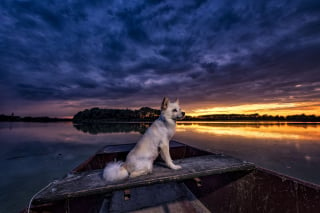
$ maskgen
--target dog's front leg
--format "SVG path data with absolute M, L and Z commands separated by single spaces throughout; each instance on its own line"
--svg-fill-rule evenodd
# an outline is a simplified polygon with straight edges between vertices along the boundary
M 160 145 L 160 154 L 162 158 L 165 162 L 168 167 L 175 170 L 181 169 L 182 167 L 178 165 L 175 165 L 172 161 L 169 150 L 169 143 L 167 142 L 162 142 Z

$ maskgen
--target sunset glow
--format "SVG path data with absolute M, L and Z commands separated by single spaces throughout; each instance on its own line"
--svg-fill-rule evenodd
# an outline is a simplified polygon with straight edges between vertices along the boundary
M 284 124 L 279 125 L 275 123 L 262 123 L 255 125 L 242 123 L 242 125 L 237 125 L 237 123 L 216 123 L 206 124 L 196 123 L 188 124 L 180 123 L 177 128 L 177 132 L 192 131 L 199 133 L 220 136 L 232 136 L 250 138 L 264 139 L 299 140 L 312 140 L 319 141 L 320 133 L 317 128 L 310 126 L 306 129 L 302 126 L 291 124 Z
M 211 107 L 192 110 L 187 114 L 191 116 L 196 116 L 212 114 L 250 114 L 257 113 L 261 115 L 265 114 L 272 115 L 284 115 L 282 116 L 291 115 L 303 114 L 312 115 L 310 114 L 316 115 L 320 115 L 320 102 L 305 102 L 301 103 L 277 103 L 255 104 L 248 104 L 231 106 L 219 107 Z

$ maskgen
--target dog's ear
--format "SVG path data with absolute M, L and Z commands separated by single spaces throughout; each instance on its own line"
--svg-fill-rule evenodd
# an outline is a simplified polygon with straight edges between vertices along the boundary
M 175 103 L 179 104 L 179 99 L 177 97 L 175 100 Z
M 164 97 L 164 98 L 161 105 L 161 110 L 166 110 L 168 106 L 169 100 L 167 97 Z

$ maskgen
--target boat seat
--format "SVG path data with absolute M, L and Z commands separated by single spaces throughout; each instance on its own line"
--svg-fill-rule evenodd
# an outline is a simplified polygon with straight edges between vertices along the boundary
M 117 183 L 107 183 L 102 177 L 102 170 L 97 170 L 73 174 L 65 178 L 53 183 L 35 197 L 34 202 L 40 203 L 77 197 L 99 194 L 111 193 L 115 191 L 134 188 L 136 187 L 149 186 L 155 184 L 173 182 L 196 178 L 198 177 L 237 171 L 251 171 L 255 169 L 254 164 L 242 161 L 231 157 L 218 154 L 210 154 L 201 156 L 179 159 L 174 161 L 174 163 L 182 166 L 182 169 L 178 170 L 173 170 L 168 168 L 162 162 L 158 162 L 154 165 L 153 172 L 150 174 L 128 179 Z

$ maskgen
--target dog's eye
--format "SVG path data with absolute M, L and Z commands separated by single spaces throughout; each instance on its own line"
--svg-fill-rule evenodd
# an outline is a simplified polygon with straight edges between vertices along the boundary
M 171 111 L 176 112 L 177 112 L 177 109 L 174 109 Z

